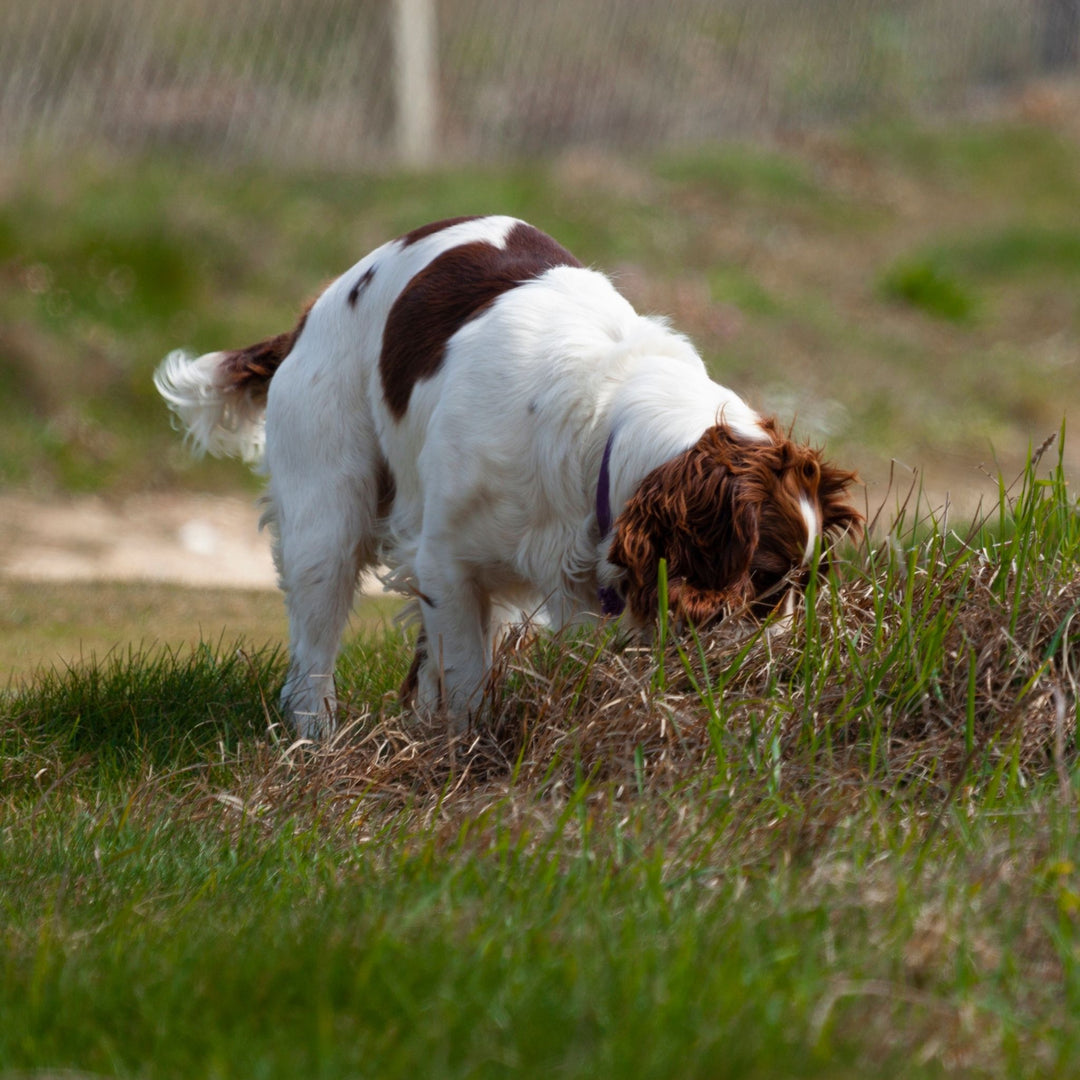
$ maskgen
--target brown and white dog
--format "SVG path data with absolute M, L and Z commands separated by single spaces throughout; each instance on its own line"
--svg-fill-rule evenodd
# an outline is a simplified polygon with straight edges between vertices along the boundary
M 319 738 L 333 730 L 336 701 L 332 673 L 359 572 L 381 561 L 391 568 L 386 584 L 419 600 L 423 626 L 405 690 L 423 710 L 445 710 L 460 724 L 479 700 L 501 625 L 539 610 L 553 627 L 625 609 L 632 625 L 645 625 L 657 615 L 659 561 L 667 560 L 672 611 L 698 626 L 743 606 L 772 609 L 805 569 L 821 539 L 858 526 L 860 516 L 844 495 L 855 475 L 825 464 L 817 450 L 797 444 L 730 390 L 711 381 L 693 345 L 661 320 L 639 315 L 604 275 L 584 267 L 554 240 L 522 221 L 496 216 L 443 220 L 379 247 L 321 293 L 293 331 L 245 349 L 193 358 L 174 352 L 159 367 L 154 381 L 199 450 L 263 459 L 269 475 L 266 519 L 274 528 L 276 561 L 289 612 L 291 660 L 282 705 L 302 735 Z

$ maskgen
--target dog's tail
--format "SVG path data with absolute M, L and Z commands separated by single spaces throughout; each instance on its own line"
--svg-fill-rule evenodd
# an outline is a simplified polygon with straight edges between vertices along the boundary
M 261 459 L 264 445 L 264 418 L 268 385 L 275 371 L 291 351 L 300 328 L 292 332 L 283 334 L 240 350 L 208 353 L 196 358 L 180 350 L 170 353 L 154 372 L 154 384 L 177 418 L 193 451 L 200 456 L 208 452 L 215 456 L 236 456 L 250 463 Z

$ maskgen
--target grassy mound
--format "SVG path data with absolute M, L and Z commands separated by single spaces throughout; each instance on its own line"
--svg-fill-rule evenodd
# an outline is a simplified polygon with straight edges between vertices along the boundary
M 724 785 L 745 767 L 817 772 L 854 769 L 889 789 L 916 784 L 919 790 L 949 792 L 961 778 L 1003 779 L 1063 770 L 1076 738 L 1076 680 L 1080 665 L 1080 521 L 1060 459 L 1044 479 L 1037 472 L 1051 437 L 1011 487 L 1002 480 L 998 507 L 960 532 L 920 507 L 918 491 L 911 490 L 892 529 L 833 560 L 830 576 L 815 577 L 799 610 L 791 621 L 762 625 L 731 619 L 705 634 L 676 634 L 664 623 L 653 645 L 616 640 L 616 629 L 513 641 L 504 648 L 480 713 L 469 736 L 449 736 L 444 724 L 400 715 L 392 693 L 408 660 L 406 644 L 393 633 L 355 643 L 343 659 L 338 677 L 347 693 L 345 723 L 330 747 L 296 746 L 277 763 L 289 799 L 309 797 L 291 773 L 301 760 L 308 781 L 350 801 L 370 789 L 444 800 L 447 783 L 460 792 L 493 779 L 533 791 L 583 775 L 613 783 L 627 793 L 664 790 L 705 773 Z M 269 730 L 275 755 L 289 739 L 275 708 L 282 656 L 203 646 L 193 652 L 129 653 L 43 675 L 13 696 L 7 737 L 49 746 L 59 758 L 93 755 L 153 762 L 158 768 L 191 766 L 214 745 L 248 753 L 254 737 Z
M 726 625 L 695 639 L 664 628 L 651 646 L 625 644 L 608 631 L 508 645 L 474 734 L 458 738 L 399 714 L 393 692 L 410 658 L 400 637 L 364 638 L 347 650 L 338 675 L 353 690 L 347 723 L 331 746 L 294 744 L 274 711 L 281 655 L 216 646 L 185 653 L 134 653 L 41 676 L 4 697 L 0 725 L 0 1069 L 75 1069 L 110 1075 L 634 1076 L 1071 1076 L 1080 1065 L 1074 1018 L 1080 1005 L 1080 839 L 1076 827 L 1080 577 L 1080 507 L 1043 447 L 983 522 L 960 530 L 922 512 L 913 493 L 895 529 L 836 559 L 789 626 Z

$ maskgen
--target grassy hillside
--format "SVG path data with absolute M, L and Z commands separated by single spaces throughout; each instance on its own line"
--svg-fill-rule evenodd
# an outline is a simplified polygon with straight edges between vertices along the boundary
M 548 164 L 385 177 L 217 169 L 182 157 L 118 161 L 88 158 L 0 175 L 0 483 L 38 491 L 222 488 L 251 483 L 238 467 L 188 465 L 148 380 L 155 363 L 173 346 L 202 350 L 239 345 L 288 327 L 305 300 L 374 245 L 423 221 L 450 214 L 498 211 L 524 215 L 555 234 L 586 261 L 609 270 L 641 308 L 666 314 L 692 335 L 717 375 L 764 409 L 775 411 L 868 478 L 872 504 L 885 491 L 890 459 L 924 470 L 929 489 L 958 496 L 977 484 L 994 496 L 978 465 L 1012 472 L 1080 401 L 1080 224 L 1080 142 L 1064 107 L 1036 126 L 1004 121 L 932 129 L 878 128 L 762 146 L 726 146 L 692 156 L 615 159 L 577 151 Z
M 411 658 L 403 631 L 366 615 L 339 663 L 347 726 L 331 747 L 294 746 L 275 709 L 283 671 L 279 600 L 135 587 L 0 586 L 5 612 L 0 662 L 19 663 L 48 636 L 138 641 L 0 687 L 0 1076 L 72 1072 L 117 1077 L 571 1076 L 1027 1077 L 1080 1074 L 1080 834 L 1077 827 L 1080 633 L 1080 518 L 1074 485 L 1080 445 L 1060 427 L 1080 401 L 1080 139 L 1054 110 L 1034 126 L 1013 123 L 861 131 L 678 158 L 616 159 L 579 153 L 529 167 L 376 178 L 219 170 L 184 159 L 74 160 L 63 169 L 0 175 L 0 483 L 47 495 L 71 490 L 228 489 L 254 484 L 238 465 L 187 462 L 148 378 L 167 349 L 229 347 L 287 328 L 305 299 L 376 243 L 438 215 L 499 210 L 527 216 L 617 279 L 634 301 L 690 331 L 719 378 L 781 415 L 866 477 L 874 530 L 815 581 L 791 627 L 722 626 L 697 639 L 663 631 L 654 647 L 618 640 L 609 629 L 508 649 L 480 724 L 464 741 L 399 712 L 394 692 Z M 947 489 L 960 500 L 979 482 L 984 514 L 930 514 Z M 197 635 L 226 616 L 247 640 Z

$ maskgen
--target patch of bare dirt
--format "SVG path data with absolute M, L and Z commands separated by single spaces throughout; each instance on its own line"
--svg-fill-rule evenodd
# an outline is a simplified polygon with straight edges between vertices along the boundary
M 185 585 L 273 589 L 277 586 L 268 535 L 258 531 L 258 511 L 252 500 L 239 497 L 178 494 L 137 495 L 120 500 L 89 496 L 47 501 L 12 494 L 0 496 L 0 575 L 14 580 L 81 581 L 159 581 Z
M 270 590 L 278 588 L 268 532 L 258 530 L 259 511 L 252 498 L 171 493 L 134 495 L 120 500 L 83 495 L 45 501 L 18 494 L 0 494 L 0 578 L 21 581 L 152 581 L 188 586 Z M 381 595 L 382 587 L 372 574 L 360 582 L 363 593 Z

